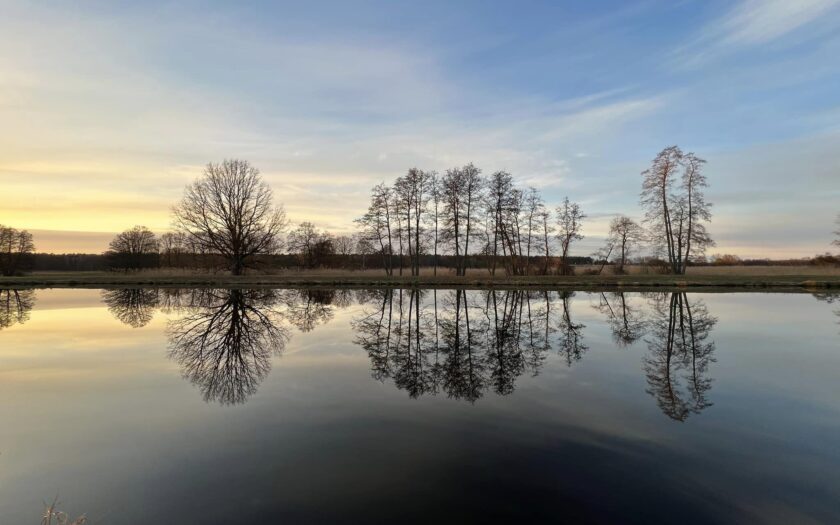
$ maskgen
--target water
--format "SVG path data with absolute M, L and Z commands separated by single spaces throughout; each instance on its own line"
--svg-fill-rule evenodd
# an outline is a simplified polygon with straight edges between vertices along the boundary
M 818 523 L 840 521 L 840 297 L 805 294 L 642 294 L 427 290 L 139 290 L 0 291 L 0 511 L 2 523 L 36 523 L 44 501 L 58 494 L 62 509 L 108 524 L 151 523 L 486 522 L 489 518 L 560 522 Z

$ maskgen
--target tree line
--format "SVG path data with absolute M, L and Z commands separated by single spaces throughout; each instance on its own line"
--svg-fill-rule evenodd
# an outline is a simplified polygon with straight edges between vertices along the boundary
M 704 262 L 706 250 L 715 244 L 708 231 L 712 205 L 704 198 L 708 182 L 703 172 L 706 161 L 673 145 L 662 150 L 642 174 L 640 201 L 643 213 L 641 222 L 622 214 L 613 219 L 604 245 L 588 257 L 572 257 L 573 245 L 583 238 L 583 225 L 587 217 L 580 204 L 566 197 L 555 207 L 547 204 L 537 188 L 521 186 L 506 170 L 486 175 L 472 163 L 438 172 L 412 168 L 389 184 L 381 183 L 371 189 L 368 209 L 355 222 L 359 231 L 352 235 L 331 235 L 307 220 L 291 229 L 282 204 L 275 205 L 272 190 L 249 161 L 232 159 L 206 165 L 203 175 L 185 189 L 182 199 L 172 208 L 173 231 L 157 236 L 145 226 L 135 226 L 115 236 L 105 254 L 110 268 L 128 270 L 156 267 L 224 269 L 237 276 L 249 269 L 296 266 L 303 268 L 334 267 L 355 269 L 380 268 L 388 275 L 419 275 L 421 267 L 428 266 L 435 276 L 442 267 L 462 277 L 469 268 L 483 268 L 491 274 L 520 275 L 573 274 L 576 262 L 596 262 L 598 274 L 610 263 L 614 273 L 623 273 L 632 256 L 647 252 L 669 273 L 684 274 L 689 265 Z M 33 236 L 26 231 L 0 226 L 0 273 L 9 276 L 33 267 Z M 91 266 L 91 260 L 63 260 L 64 265 Z M 840 228 L 834 242 L 840 247 Z

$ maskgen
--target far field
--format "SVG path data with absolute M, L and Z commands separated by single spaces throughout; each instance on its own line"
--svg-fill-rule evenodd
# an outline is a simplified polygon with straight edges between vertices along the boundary
M 466 287 L 475 288 L 498 287 L 520 287 L 582 289 L 617 288 L 628 290 L 639 289 L 700 288 L 704 289 L 723 288 L 758 289 L 762 288 L 802 290 L 811 289 L 840 288 L 840 267 L 818 266 L 709 266 L 689 268 L 688 275 L 680 276 L 651 273 L 646 268 L 630 267 L 628 275 L 591 275 L 586 272 L 592 267 L 578 267 L 576 276 L 505 276 L 503 271 L 498 271 L 494 277 L 485 269 L 470 269 L 466 277 L 458 277 L 448 270 L 439 268 L 436 276 L 431 268 L 422 268 L 420 277 L 411 277 L 406 269 L 403 276 L 388 277 L 382 270 L 351 271 L 345 270 L 289 270 L 233 276 L 226 273 L 168 270 L 153 270 L 127 273 L 115 272 L 44 272 L 15 277 L 0 277 L 0 288 L 27 287 L 188 286 L 345 286 L 364 287 L 393 286 Z

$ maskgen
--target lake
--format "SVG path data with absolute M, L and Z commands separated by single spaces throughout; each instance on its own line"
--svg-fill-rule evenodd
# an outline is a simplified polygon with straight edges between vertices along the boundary
M 135 289 L 0 290 L 0 514 L 2 523 L 37 523 L 45 501 L 58 496 L 62 510 L 105 524 L 168 523 L 396 523 L 518 521 L 555 522 L 840 523 L 840 297 L 828 294 L 547 292 L 531 290 Z

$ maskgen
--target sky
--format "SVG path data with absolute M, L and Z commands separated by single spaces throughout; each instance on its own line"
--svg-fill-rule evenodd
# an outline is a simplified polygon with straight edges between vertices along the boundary
M 840 0 L 749 0 L 545 2 L 350 1 L 289 3 L 0 1 L 0 223 L 33 231 L 38 252 L 102 252 L 113 234 L 139 223 L 161 233 L 171 228 L 171 208 L 207 163 L 242 157 L 257 166 L 294 223 L 308 220 L 334 233 L 350 233 L 367 205 L 369 188 L 415 167 L 440 171 L 472 161 L 486 173 L 507 169 L 521 184 L 539 187 L 548 203 L 555 206 L 568 194 L 588 215 L 576 254 L 589 254 L 603 241 L 610 218 L 619 213 L 639 218 L 640 175 L 660 149 L 675 144 L 707 160 L 708 198 L 715 206 L 709 230 L 718 245 L 709 252 L 754 257 L 801 257 L 829 251 L 840 197 Z

